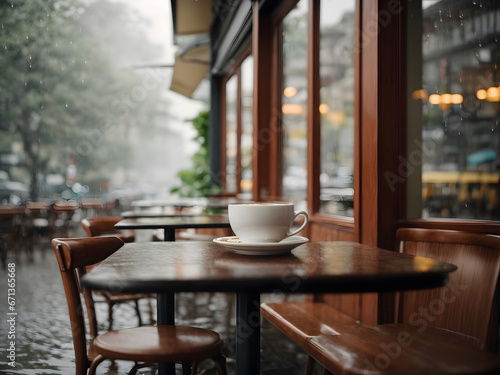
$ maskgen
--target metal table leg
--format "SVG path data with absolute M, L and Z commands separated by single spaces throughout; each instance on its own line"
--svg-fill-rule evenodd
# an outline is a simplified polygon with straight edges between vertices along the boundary
M 236 355 L 237 375 L 254 375 L 260 373 L 260 294 L 255 292 L 239 292 L 237 296 L 237 330 Z
M 164 241 L 168 241 L 171 242 L 175 241 L 175 229 L 171 228 L 164 228 Z
M 174 293 L 162 293 L 157 295 L 157 319 L 158 325 L 175 325 L 175 302 Z M 175 363 L 158 363 L 158 375 L 175 375 Z

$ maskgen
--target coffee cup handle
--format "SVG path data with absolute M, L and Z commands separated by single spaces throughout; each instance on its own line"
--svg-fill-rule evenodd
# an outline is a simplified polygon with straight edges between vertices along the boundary
M 303 229 L 305 228 L 309 221 L 309 217 L 306 211 L 299 211 L 295 213 L 293 221 L 294 220 L 300 215 L 303 215 L 305 219 L 302 225 L 296 230 L 292 232 L 288 232 L 285 237 L 285 238 L 296 235 L 298 233 Z

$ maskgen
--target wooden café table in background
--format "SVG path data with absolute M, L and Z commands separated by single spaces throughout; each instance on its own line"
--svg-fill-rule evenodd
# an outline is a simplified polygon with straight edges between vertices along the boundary
M 151 243 L 128 243 L 82 278 L 82 286 L 96 290 L 109 290 L 120 286 L 120 292 L 131 293 L 158 293 L 158 324 L 175 324 L 174 294 L 181 292 L 218 292 L 237 293 L 237 319 L 236 362 L 238 375 L 257 375 L 260 370 L 260 293 L 339 293 L 382 292 L 429 288 L 443 286 L 448 279 L 448 274 L 457 268 L 453 265 L 422 257 L 397 253 L 350 242 L 331 242 L 307 243 L 292 250 L 290 254 L 275 256 L 257 256 L 239 255 L 213 242 L 155 242 Z M 172 365 L 160 364 L 160 375 L 173 373 Z
M 131 205 L 136 213 L 137 212 L 152 210 L 158 210 L 164 211 L 169 209 L 173 209 L 178 213 L 183 211 L 186 209 L 191 209 L 196 207 L 218 209 L 227 209 L 228 204 L 242 202 L 242 200 L 235 198 L 208 198 L 200 197 L 198 198 L 179 198 L 163 200 L 141 200 L 132 202 Z
M 175 241 L 175 233 L 176 229 L 186 229 L 193 228 L 197 229 L 204 228 L 230 228 L 229 220 L 227 214 L 215 215 L 210 215 L 178 215 L 159 217 L 144 217 L 125 219 L 118 222 L 114 227 L 117 229 L 129 229 L 133 230 L 144 229 L 164 229 L 164 241 Z

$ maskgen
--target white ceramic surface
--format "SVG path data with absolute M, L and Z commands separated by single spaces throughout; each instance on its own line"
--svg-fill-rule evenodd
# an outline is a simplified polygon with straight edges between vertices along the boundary
M 283 203 L 264 203 L 228 204 L 228 215 L 230 224 L 233 231 L 240 240 L 244 243 L 277 243 L 285 238 L 293 236 L 300 232 L 307 224 L 309 220 L 308 215 L 305 211 L 294 211 L 294 204 L 285 202 Z M 290 231 L 295 218 L 300 215 L 304 216 L 305 220 L 298 230 Z
M 296 247 L 310 241 L 306 238 L 301 236 L 292 236 L 285 239 L 280 242 L 274 243 L 249 243 L 237 242 L 239 239 L 235 235 L 230 237 L 222 237 L 212 240 L 216 243 L 239 254 L 248 255 L 272 255 L 288 253 Z

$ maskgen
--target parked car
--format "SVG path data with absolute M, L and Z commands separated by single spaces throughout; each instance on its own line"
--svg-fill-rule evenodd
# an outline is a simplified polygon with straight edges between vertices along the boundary
M 24 184 L 19 182 L 11 181 L 7 172 L 3 171 L 0 171 L 0 204 L 9 204 L 20 205 L 24 203 L 29 197 L 29 188 Z

